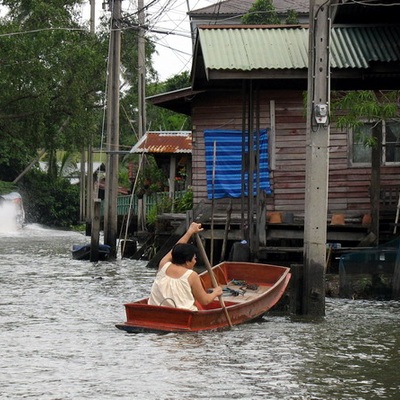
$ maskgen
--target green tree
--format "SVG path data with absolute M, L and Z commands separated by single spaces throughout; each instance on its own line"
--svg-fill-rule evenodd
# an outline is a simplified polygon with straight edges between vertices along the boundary
M 138 25 L 137 16 L 135 15 L 123 13 L 122 20 L 121 52 L 122 82 L 120 105 L 120 144 L 127 149 L 131 147 L 137 141 L 138 121 L 138 88 L 139 84 L 138 79 L 138 31 L 134 28 Z M 152 65 L 152 57 L 155 52 L 155 46 L 150 37 L 145 37 L 145 57 L 146 79 L 146 86 L 157 80 L 157 74 Z
M 356 129 L 362 125 L 366 121 L 372 121 L 377 122 L 388 119 L 399 118 L 399 111 L 398 100 L 400 95 L 400 91 L 381 91 L 377 92 L 371 91 L 352 91 L 348 92 L 332 92 L 332 111 L 334 120 L 339 127 Z M 374 146 L 375 142 L 366 137 L 361 138 L 367 146 Z
M 272 0 L 256 0 L 251 7 L 247 13 L 243 16 L 241 20 L 242 24 L 247 25 L 277 25 L 281 24 L 281 20 L 277 13 Z M 288 10 L 287 15 L 285 20 L 285 24 L 298 24 L 298 20 L 297 13 L 293 10 Z
M 95 110 L 101 104 L 105 78 L 106 68 L 103 45 L 97 38 L 74 21 L 73 6 L 82 1 L 46 0 L 30 0 L 20 1 L 4 0 L 2 4 L 8 6 L 10 10 L 7 16 L 0 21 L 0 57 L 2 64 L 0 71 L 0 89 L 2 94 L 0 98 L 0 130 L 1 140 L 4 145 L 0 150 L 1 178 L 14 177 L 31 161 L 38 149 L 46 149 L 50 162 L 54 162 L 56 149 L 71 150 L 81 149 L 97 131 L 98 114 Z M 50 174 L 54 168 L 49 168 Z
M 272 3 L 272 0 L 256 0 L 251 7 L 248 12 L 243 16 L 241 20 L 244 25 L 261 25 L 276 24 L 280 24 L 280 20 Z
M 69 227 L 73 225 L 77 225 L 79 221 L 79 186 L 70 185 L 69 181 L 63 178 L 54 178 L 42 172 L 35 170 L 30 173 L 24 180 L 20 187 L 20 191 L 23 198 L 26 212 L 26 219 L 28 223 L 35 222 L 49 226 L 62 227 Z
M 188 116 L 155 106 L 147 103 L 146 107 L 147 121 L 147 127 L 151 130 L 170 131 L 189 130 L 191 121 Z M 132 86 L 126 94 L 121 103 L 122 114 L 121 125 L 124 126 L 124 139 L 120 143 L 128 149 L 137 142 L 137 109 L 136 107 L 138 99 L 137 94 L 138 90 L 136 81 Z M 185 71 L 168 79 L 164 82 L 158 82 L 156 78 L 156 74 L 150 65 L 150 60 L 147 60 L 150 77 L 147 82 L 146 91 L 147 96 L 169 92 L 189 87 L 190 83 L 189 72 Z M 120 178 L 119 180 L 122 185 L 128 185 L 128 173 L 129 163 L 133 162 L 139 165 L 139 155 L 128 155 L 121 157 L 120 170 Z M 149 43 L 149 55 L 153 54 L 154 50 Z M 148 165 L 145 168 L 150 172 Z M 152 173 L 152 179 L 156 175 Z M 149 161 L 153 158 L 149 156 Z
M 46 160 L 49 164 L 48 181 L 36 176 L 26 178 L 32 188 L 32 179 L 37 179 L 39 185 L 46 185 L 50 188 L 58 180 L 60 169 L 59 151 L 78 154 L 90 144 L 96 147 L 105 142 L 104 111 L 109 42 L 109 16 L 104 15 L 102 27 L 96 34 L 89 33 L 88 28 L 78 23 L 79 17 L 75 6 L 84 0 L 0 0 L 0 5 L 8 7 L 8 14 L 0 20 L 0 138 L 2 145 L 0 149 L 0 179 L 8 181 L 17 177 L 42 149 L 46 150 Z M 120 145 L 127 150 L 136 142 L 138 93 L 137 36 L 137 16 L 123 13 L 121 20 L 122 35 L 121 52 Z M 152 66 L 152 56 L 156 48 L 149 37 L 146 43 L 146 62 L 147 80 L 150 86 L 157 84 L 157 75 Z M 169 129 L 180 129 L 184 123 L 175 116 L 168 116 Z M 158 116 L 156 110 L 151 110 L 148 126 L 154 126 L 152 120 L 167 120 L 164 116 Z M 126 170 L 130 157 L 122 158 L 121 176 L 127 176 Z M 42 211 L 51 207 L 41 207 Z M 160 109 L 160 115 L 165 111 Z
M 367 137 L 358 135 L 357 140 L 362 141 L 365 146 L 371 147 L 371 196 L 370 196 L 372 220 L 371 231 L 376 237 L 376 241 L 379 242 L 379 213 L 380 191 L 380 171 L 382 151 L 382 133 L 380 128 L 382 120 L 400 120 L 400 109 L 398 100 L 400 96 L 400 91 L 352 91 L 348 92 L 333 92 L 331 96 L 332 98 L 332 120 L 338 127 L 345 128 L 350 128 L 357 132 L 358 128 L 366 122 L 374 122 L 374 126 L 372 130 L 372 135 Z
M 299 23 L 298 19 L 298 15 L 297 15 L 296 11 L 292 10 L 289 10 L 288 13 L 287 18 L 286 16 L 285 23 L 288 25 L 292 25 L 297 24 Z
M 158 107 L 149 104 L 147 109 L 148 111 L 148 120 L 151 124 L 152 130 L 171 130 L 169 131 L 187 130 L 191 130 L 191 120 L 189 116 Z M 149 95 L 155 95 L 161 93 L 173 92 L 174 91 L 190 87 L 190 78 L 188 70 L 182 73 L 174 76 L 161 83 L 155 82 L 148 86 L 148 91 Z

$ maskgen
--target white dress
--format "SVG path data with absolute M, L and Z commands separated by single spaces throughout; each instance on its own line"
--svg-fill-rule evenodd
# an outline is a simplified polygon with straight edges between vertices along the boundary
M 188 279 L 193 272 L 193 270 L 188 270 L 179 278 L 172 278 L 165 273 L 172 262 L 167 262 L 158 272 L 152 287 L 150 296 L 147 303 L 151 305 L 165 306 L 188 309 L 196 312 L 198 309 L 194 304 L 195 302 Z

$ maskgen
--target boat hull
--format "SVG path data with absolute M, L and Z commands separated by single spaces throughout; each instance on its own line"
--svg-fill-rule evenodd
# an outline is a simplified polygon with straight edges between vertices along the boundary
M 272 308 L 282 297 L 288 285 L 291 276 L 289 268 L 264 264 L 241 262 L 224 262 L 213 267 L 213 271 L 218 283 L 224 288 L 224 293 L 229 292 L 222 297 L 232 325 L 239 325 L 258 318 Z M 125 304 L 126 322 L 115 325 L 120 329 L 130 333 L 145 332 L 191 332 L 224 329 L 230 327 L 225 311 L 221 306 L 220 301 L 216 300 L 198 311 L 193 311 L 175 308 L 149 305 L 146 298 L 132 303 Z M 207 271 L 200 275 L 205 290 L 212 287 L 211 279 Z

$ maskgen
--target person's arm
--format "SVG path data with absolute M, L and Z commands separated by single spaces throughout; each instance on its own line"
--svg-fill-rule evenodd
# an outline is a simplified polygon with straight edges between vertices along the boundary
M 200 232 L 203 230 L 200 223 L 192 222 L 188 229 L 185 233 L 177 242 L 178 243 L 187 243 L 190 239 L 193 234 Z M 172 250 L 170 250 L 161 260 L 159 264 L 159 269 L 163 267 L 164 266 L 166 262 L 168 262 L 172 261 Z
M 221 296 L 223 292 L 220 286 L 213 288 L 211 293 L 205 292 L 199 276 L 195 271 L 190 275 L 189 280 L 194 298 L 203 306 L 208 304 L 212 302 L 216 297 Z

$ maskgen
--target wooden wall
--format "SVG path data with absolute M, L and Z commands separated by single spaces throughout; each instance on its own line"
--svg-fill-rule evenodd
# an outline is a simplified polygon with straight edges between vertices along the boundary
M 275 128 L 275 132 L 271 132 L 270 143 L 271 179 L 273 194 L 267 198 L 268 210 L 294 213 L 296 215 L 304 215 L 306 148 L 306 119 L 302 91 L 269 91 L 265 90 L 260 92 L 260 128 Z M 193 181 L 194 201 L 195 205 L 207 198 L 205 155 L 203 131 L 209 129 L 242 129 L 243 106 L 241 90 L 231 91 L 208 92 L 197 96 L 193 101 L 192 115 L 193 129 Z M 371 172 L 370 168 L 351 166 L 349 162 L 348 133 L 331 126 L 330 149 L 328 214 L 343 213 L 348 217 L 359 217 L 370 211 L 369 189 Z M 383 166 L 381 170 L 381 187 L 392 186 L 400 186 L 400 166 Z M 229 199 L 217 200 L 219 207 L 223 208 Z M 240 199 L 235 199 L 233 208 L 240 209 Z

